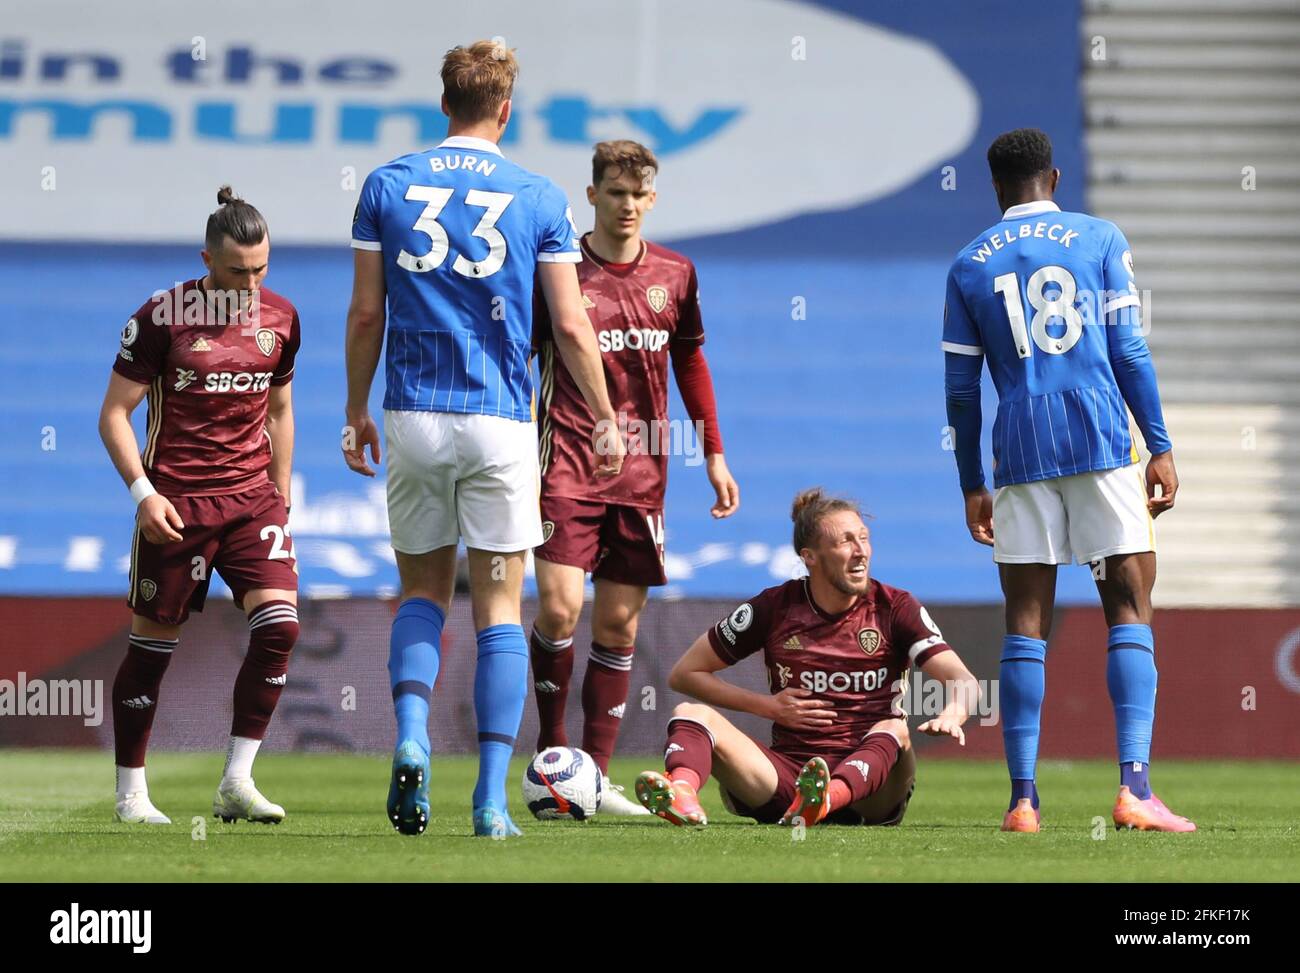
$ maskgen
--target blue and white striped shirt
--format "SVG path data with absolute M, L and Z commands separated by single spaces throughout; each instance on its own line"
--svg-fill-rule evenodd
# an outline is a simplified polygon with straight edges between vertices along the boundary
M 385 409 L 487 414 L 531 422 L 533 385 L 528 363 L 531 346 L 534 278 L 538 261 L 580 262 L 581 256 L 572 214 L 562 191 L 552 182 L 505 159 L 496 144 L 482 139 L 455 135 L 431 150 L 403 156 L 373 171 L 365 181 L 352 225 L 352 247 L 383 253 L 388 310 Z
M 1130 408 L 1152 455 L 1172 448 L 1165 430 L 1152 364 L 1141 324 L 1141 301 L 1134 281 L 1132 255 L 1124 235 L 1114 224 L 1081 213 L 1061 212 L 1051 200 L 1012 206 L 1001 219 L 960 251 L 948 274 L 943 339 L 949 419 L 956 432 L 957 455 L 963 490 L 975 489 L 985 481 L 979 455 L 979 375 L 985 357 L 1000 400 L 993 430 L 994 482 L 997 487 L 1125 466 L 1137 460 L 1127 420 Z

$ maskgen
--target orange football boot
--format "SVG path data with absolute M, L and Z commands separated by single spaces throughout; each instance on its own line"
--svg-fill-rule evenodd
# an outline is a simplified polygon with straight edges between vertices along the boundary
M 807 761 L 801 770 L 796 782 L 796 794 L 791 804 L 777 823 L 781 825 L 791 825 L 797 819 L 801 818 L 806 826 L 812 826 L 822 821 L 831 810 L 829 799 L 830 771 L 827 763 L 822 757 L 813 757 Z
M 1138 799 L 1127 786 L 1121 786 L 1112 815 L 1117 830 L 1124 828 L 1151 831 L 1186 833 L 1196 832 L 1196 825 L 1188 819 L 1169 810 L 1153 792 L 1147 800 Z
M 639 775 L 635 783 L 635 792 L 639 801 L 647 810 L 677 826 L 698 827 L 707 825 L 707 817 L 699 801 L 698 794 L 691 785 L 683 781 L 674 781 L 655 771 L 646 771 Z
M 1031 798 L 1021 798 L 1012 809 L 1006 812 L 1000 830 L 1004 832 L 1012 832 L 1035 833 L 1039 832 L 1041 815 L 1038 810 L 1033 807 Z

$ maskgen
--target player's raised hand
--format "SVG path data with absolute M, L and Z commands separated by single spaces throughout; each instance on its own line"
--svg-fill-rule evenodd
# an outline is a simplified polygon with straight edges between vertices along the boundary
M 1146 469 L 1146 487 L 1148 498 L 1148 510 L 1153 519 L 1174 506 L 1175 497 L 1179 484 L 1171 450 L 1151 457 Z M 1156 493 L 1157 484 L 1161 488 L 1159 497 Z
M 365 451 L 369 445 L 372 461 L 378 465 L 381 455 L 378 429 L 372 417 L 368 414 L 350 416 L 343 430 L 342 451 L 348 467 L 359 474 L 372 477 L 376 475 L 374 469 L 366 462 Z
M 994 545 L 992 517 L 992 499 L 987 489 L 982 486 L 977 489 L 965 492 L 965 512 L 967 525 L 973 539 L 979 543 L 990 546 Z
M 140 531 L 149 543 L 160 544 L 182 540 L 182 536 L 179 532 L 185 525 L 170 501 L 162 495 L 155 493 L 142 500 L 137 508 L 137 524 Z
M 722 453 L 708 455 L 706 462 L 706 472 L 710 483 L 715 490 L 716 502 L 711 508 L 711 515 L 716 519 L 722 519 L 731 516 L 738 509 L 740 501 L 738 485 L 730 473 Z
M 962 747 L 965 743 L 965 737 L 961 722 L 957 717 L 941 715 L 919 725 L 916 731 L 932 736 L 948 736 L 957 740 Z
M 812 692 L 805 689 L 790 687 L 772 697 L 772 718 L 774 722 L 791 729 L 811 730 L 828 727 L 832 725 L 835 712 L 825 700 L 813 698 Z
M 593 434 L 592 441 L 595 460 L 595 475 L 599 478 L 607 478 L 615 476 L 621 471 L 627 450 L 616 420 L 606 419 L 597 422 Z

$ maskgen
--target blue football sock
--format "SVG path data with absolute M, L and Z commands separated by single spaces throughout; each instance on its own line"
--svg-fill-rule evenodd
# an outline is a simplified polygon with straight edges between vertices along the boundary
M 1036 793 L 1036 788 L 1032 779 L 1012 779 L 1011 799 L 1009 810 L 1015 807 L 1019 800 L 1027 798 L 1031 800 L 1033 807 L 1038 808 L 1038 803 Z
M 1040 713 L 1045 690 L 1045 660 L 1047 643 L 1043 640 L 1016 635 L 1005 635 L 1000 670 L 1000 695 L 1002 710 L 1004 744 L 1009 772 L 1013 782 L 1028 781 L 1030 793 L 1021 793 L 1013 786 L 1009 811 L 1021 796 L 1037 797 L 1034 783 L 1040 727 Z
M 1148 777 L 1149 765 L 1141 762 L 1120 764 L 1121 776 L 1121 785 L 1129 787 L 1130 791 L 1139 799 L 1144 800 L 1150 797 L 1151 791 Z
M 1135 796 L 1144 800 L 1151 796 L 1148 776 L 1157 684 L 1157 672 L 1154 660 L 1154 641 L 1150 626 L 1141 624 L 1122 624 L 1111 627 L 1108 640 L 1107 683 L 1114 710 L 1122 784 L 1128 786 Z
M 399 742 L 406 739 L 413 739 L 428 753 L 430 748 L 427 727 L 432 689 L 438 674 L 440 659 L 440 642 L 445 615 L 441 608 L 428 599 L 412 598 L 401 603 L 392 623 L 388 666 L 397 722 L 397 738 Z
M 487 628 L 477 633 L 478 654 L 474 693 L 480 755 L 479 774 L 473 794 L 473 807 L 478 808 L 489 802 L 504 811 L 506 807 L 506 778 L 526 699 L 529 660 L 527 642 L 521 625 L 503 624 Z

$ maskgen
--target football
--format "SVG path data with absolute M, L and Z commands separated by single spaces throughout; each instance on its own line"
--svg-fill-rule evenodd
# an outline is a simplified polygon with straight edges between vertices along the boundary
M 593 758 L 583 750 L 567 747 L 550 747 L 538 753 L 525 770 L 522 785 L 525 804 L 537 819 L 559 819 L 586 820 L 598 812 L 602 797 L 602 775 Z

